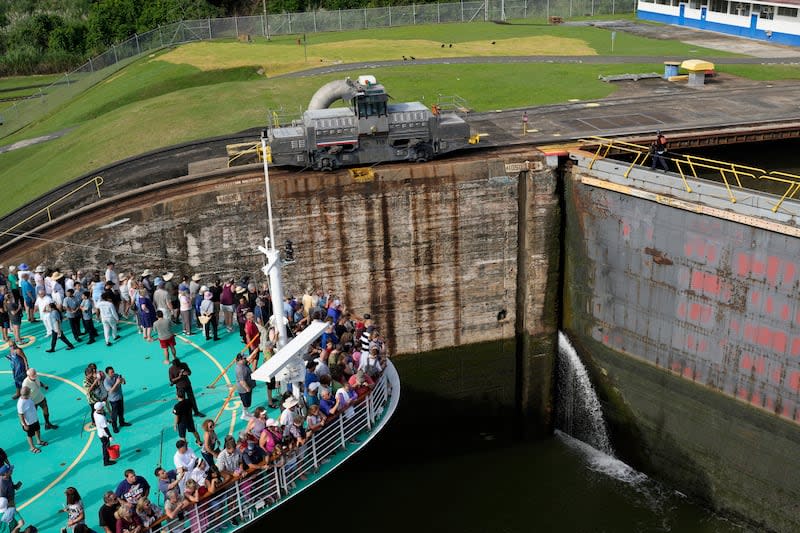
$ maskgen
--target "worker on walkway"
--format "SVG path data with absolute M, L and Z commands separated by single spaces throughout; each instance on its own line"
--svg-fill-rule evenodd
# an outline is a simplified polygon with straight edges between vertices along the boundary
M 652 157 L 651 169 L 655 170 L 657 165 L 661 167 L 665 171 L 669 170 L 665 157 L 667 150 L 667 140 L 659 129 L 656 134 L 657 135 L 655 140 L 652 144 L 650 149 Z

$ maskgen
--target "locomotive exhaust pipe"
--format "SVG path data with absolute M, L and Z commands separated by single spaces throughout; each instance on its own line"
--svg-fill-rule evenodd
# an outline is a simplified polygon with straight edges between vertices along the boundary
M 334 80 L 322 86 L 313 96 L 308 106 L 308 110 L 314 110 L 327 109 L 335 102 L 340 99 L 347 101 L 351 100 L 356 95 L 357 90 L 351 80 L 347 79 L 345 80 Z

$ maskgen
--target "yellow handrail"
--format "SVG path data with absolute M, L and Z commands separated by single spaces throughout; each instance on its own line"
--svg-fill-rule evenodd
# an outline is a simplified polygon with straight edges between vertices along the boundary
M 785 185 L 786 189 L 778 202 L 773 204 L 772 211 L 776 212 L 787 198 L 794 198 L 800 191 L 800 176 L 779 171 L 767 171 L 761 168 L 723 161 L 692 155 L 676 154 L 665 159 L 674 163 L 688 193 L 693 192 L 686 177 L 686 170 L 690 172 L 691 177 L 698 178 L 697 169 L 704 169 L 708 171 L 717 172 L 727 191 L 729 200 L 735 204 L 737 200 L 734 189 L 742 190 L 747 188 L 742 182 L 743 178 L 757 181 L 764 180 Z M 598 145 L 588 166 L 590 170 L 597 159 L 605 159 L 612 150 L 630 155 L 634 158 L 622 176 L 628 178 L 631 171 L 636 165 L 644 165 L 649 155 L 649 147 L 614 139 L 593 136 L 588 140 L 583 140 L 584 143 Z M 760 190 L 754 187 L 750 189 Z
M 51 209 L 55 206 L 67 198 L 73 195 L 82 189 L 90 185 L 94 184 L 98 198 L 102 198 L 100 187 L 104 182 L 103 176 L 95 176 L 86 182 L 39 210 L 29 216 L 12 227 L 0 232 L 0 236 L 8 235 L 24 224 L 45 212 L 47 213 L 48 221 L 49 222 L 53 221 Z

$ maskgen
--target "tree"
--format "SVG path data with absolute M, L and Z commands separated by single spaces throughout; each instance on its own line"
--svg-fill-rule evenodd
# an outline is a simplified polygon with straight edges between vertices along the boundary
M 137 18 L 141 8 L 139 0 L 100 0 L 91 6 L 88 24 L 87 44 L 89 48 L 98 49 L 104 48 L 112 44 L 126 39 L 137 31 Z

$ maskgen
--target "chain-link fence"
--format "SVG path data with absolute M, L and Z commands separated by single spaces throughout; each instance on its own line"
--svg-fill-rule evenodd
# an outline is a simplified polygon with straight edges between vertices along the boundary
M 36 93 L 6 109 L 0 117 L 0 140 L 58 108 L 76 95 L 108 77 L 143 54 L 168 46 L 195 41 L 226 38 L 237 38 L 242 35 L 270 37 L 276 35 L 338 31 L 424 24 L 507 20 L 512 19 L 546 19 L 550 17 L 571 17 L 604 15 L 634 12 L 635 0 L 484 0 L 456 3 L 413 4 L 400 6 L 332 11 L 320 11 L 183 21 L 163 26 L 115 45 Z

